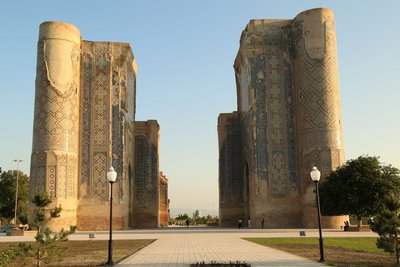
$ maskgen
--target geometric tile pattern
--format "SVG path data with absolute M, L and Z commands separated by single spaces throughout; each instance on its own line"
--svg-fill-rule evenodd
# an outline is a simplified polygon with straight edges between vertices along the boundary
M 37 72 L 35 111 L 35 130 L 39 139 L 34 142 L 35 148 L 47 150 L 64 149 L 70 152 L 77 152 L 78 144 L 78 127 L 77 123 L 78 119 L 78 100 L 75 84 L 63 92 L 59 90 L 52 85 L 49 71 L 46 63 L 48 59 L 44 56 L 46 52 L 45 47 L 45 40 L 38 44 L 38 67 L 42 70 Z
M 268 158 L 267 145 L 268 141 L 267 128 L 268 121 L 267 112 L 267 100 L 266 95 L 267 93 L 265 89 L 265 57 L 264 53 L 260 53 L 255 55 L 255 61 L 252 67 L 252 86 L 254 89 L 256 102 L 255 113 L 255 117 L 256 125 L 255 129 L 256 133 L 256 162 L 257 160 L 256 168 L 258 176 L 261 180 L 268 181 L 268 164 L 269 166 Z
M 337 74 L 333 71 L 331 71 L 334 59 L 329 58 L 325 61 L 317 61 L 306 57 L 302 58 L 300 67 L 306 71 L 302 72 L 303 88 L 302 87 L 303 107 L 303 117 L 304 129 L 320 128 L 334 126 L 336 122 L 335 102 L 331 101 L 328 102 L 331 105 L 327 105 L 326 99 L 334 99 L 335 95 L 335 91 L 333 89 L 332 76 Z
M 111 126 L 112 148 L 111 148 L 113 156 L 112 161 L 112 165 L 117 173 L 122 174 L 123 170 L 124 155 L 123 151 L 123 144 L 125 127 L 124 118 L 125 107 L 126 97 L 126 70 L 120 67 L 119 64 L 112 64 L 112 68 L 111 73 L 112 73 L 110 90 L 111 92 L 110 100 L 111 104 L 111 118 L 112 124 Z M 121 47 L 117 45 L 112 45 L 113 53 L 113 57 L 119 58 L 123 56 L 121 49 Z M 125 175 L 121 175 L 121 177 L 125 177 Z M 124 191 L 120 191 L 121 195 Z
M 46 185 L 49 196 L 53 198 L 57 197 L 56 193 L 57 191 L 57 183 L 56 179 L 57 175 L 57 159 L 54 153 L 52 152 L 51 152 L 47 154 L 47 163 L 46 161 L 47 169 L 47 185 Z
M 37 167 L 37 175 L 38 179 L 37 180 L 37 190 L 33 190 L 32 192 L 37 192 L 44 191 L 46 187 L 45 188 L 46 179 L 46 175 L 45 171 L 46 169 L 44 165 Z
M 285 156 L 288 165 L 287 172 L 289 191 L 294 192 L 300 192 L 300 181 L 298 172 L 297 145 L 297 132 L 296 113 L 294 85 L 293 58 L 291 55 L 293 50 L 292 38 L 292 34 L 291 30 L 286 28 L 281 30 L 282 38 L 281 36 L 282 62 L 281 68 L 282 78 L 282 86 L 285 90 L 282 94 L 283 99 L 282 102 L 285 103 L 282 113 L 286 118 L 285 132 L 287 137 L 284 140 L 287 147 L 285 150 Z
M 284 124 L 286 127 L 284 106 L 282 94 L 284 93 L 284 87 L 281 80 L 282 61 L 281 40 L 281 30 L 269 30 L 266 35 L 265 45 L 266 63 L 266 67 L 265 65 L 268 80 L 266 84 L 267 98 L 267 110 L 269 121 L 268 126 L 271 138 L 270 142 L 274 145 L 283 145 L 285 136 L 284 133 Z
M 312 184 L 309 174 L 313 164 L 317 164 L 322 174 L 322 178 L 343 162 L 343 150 L 340 101 L 335 31 L 332 12 L 325 9 L 315 9 L 300 13 L 294 20 L 251 20 L 242 33 L 239 51 L 234 63 L 237 85 L 237 94 L 239 109 L 238 113 L 220 115 L 223 119 L 238 114 L 240 124 L 243 128 L 238 138 L 242 143 L 236 143 L 243 154 L 243 161 L 239 164 L 240 168 L 236 172 L 241 174 L 246 173 L 246 166 L 250 166 L 249 185 L 250 190 L 249 197 L 237 206 L 238 210 L 232 211 L 232 207 L 222 203 L 231 192 L 233 186 L 221 183 L 222 178 L 228 173 L 227 181 L 235 176 L 227 171 L 232 168 L 226 160 L 235 149 L 226 145 L 229 137 L 223 130 L 227 120 L 221 120 L 218 127 L 220 155 L 220 208 L 221 223 L 228 225 L 235 219 L 229 214 L 249 213 L 254 220 L 260 220 L 267 216 L 272 217 L 276 221 L 270 225 L 310 226 L 308 213 L 313 197 L 309 196 Z M 241 194 L 246 195 L 247 186 L 243 186 Z M 242 69 L 250 70 L 249 74 Z
M 93 177 L 91 181 L 90 188 L 90 192 L 92 197 L 97 197 L 101 199 L 106 199 L 107 195 L 107 185 L 106 174 L 107 158 L 107 154 L 105 153 L 96 153 L 93 159 Z
M 220 164 L 225 167 L 220 169 L 219 179 L 220 195 L 220 206 L 227 207 L 232 206 L 236 206 L 243 202 L 243 193 L 242 193 L 244 185 L 242 161 L 241 142 L 241 124 L 237 117 L 233 116 L 225 124 L 219 126 L 224 128 L 224 135 L 226 136 L 220 150 Z
M 66 167 L 65 163 L 63 164 L 58 164 L 57 167 L 58 171 L 58 175 L 59 179 L 57 179 L 57 197 L 61 198 L 65 198 L 67 194 L 66 189 L 66 183 L 69 182 L 68 180 Z
M 48 190 L 47 191 L 49 195 L 51 198 L 55 198 L 56 196 L 56 166 L 48 166 L 48 170 L 47 177 L 48 177 L 47 186 Z
M 160 177 L 158 156 L 159 138 L 159 126 L 156 120 L 150 120 L 148 121 L 135 121 L 135 152 L 135 169 L 132 176 L 132 185 L 130 189 L 132 198 L 130 204 L 130 210 L 131 214 L 129 223 L 133 227 L 160 227 Z
M 322 175 L 322 178 L 326 176 L 332 170 L 331 159 L 331 154 L 330 149 L 314 149 L 311 153 L 311 162 L 312 162 L 317 165 Z
M 147 136 L 143 134 L 136 134 L 135 139 L 136 144 L 135 146 L 136 164 L 134 182 L 135 180 L 135 185 L 134 200 L 135 206 L 145 207 L 157 203 L 157 193 L 159 178 L 157 174 L 157 168 L 158 164 L 157 155 L 157 149 L 154 144 L 151 144 Z
M 289 178 L 286 171 L 286 160 L 288 152 L 288 148 L 286 135 L 287 129 L 286 115 L 285 88 L 285 81 L 283 78 L 284 58 L 285 48 L 281 29 L 272 29 L 265 34 L 265 43 L 266 67 L 265 65 L 267 80 L 265 87 L 267 94 L 267 109 L 268 121 L 267 128 L 270 138 L 269 150 L 271 154 L 270 191 L 271 196 L 278 197 L 283 197 L 288 191 Z
M 297 54 L 299 55 L 296 61 L 297 76 L 296 81 L 299 103 L 297 107 L 299 111 L 298 131 L 299 145 L 299 151 L 303 155 L 299 166 L 302 171 L 302 176 L 310 184 L 308 171 L 316 163 L 322 174 L 322 178 L 329 174 L 332 170 L 344 162 L 342 155 L 343 149 L 341 142 L 342 127 L 340 122 L 341 120 L 341 113 L 339 89 L 337 57 L 336 42 L 334 27 L 333 22 L 327 21 L 322 26 L 324 30 L 325 45 L 320 54 L 316 54 L 308 48 L 305 35 L 306 29 L 304 23 L 299 23 L 295 30 L 295 40 Z
M 85 187 L 89 182 L 91 174 L 90 168 L 91 148 L 91 123 L 92 111 L 91 107 L 92 83 L 92 77 L 93 59 L 91 51 L 91 43 L 87 42 L 82 42 L 82 49 L 89 52 L 82 53 L 81 93 L 81 125 L 80 129 L 81 139 L 80 162 L 80 184 L 82 184 L 81 188 L 85 188 Z M 81 189 L 80 196 L 87 196 L 88 192 Z
M 46 179 L 45 174 L 45 154 L 43 153 L 32 153 L 31 156 L 30 176 L 31 176 L 30 180 L 29 189 L 29 199 L 32 199 L 34 192 L 39 192 L 45 190 L 45 185 L 42 184 L 44 183 Z
M 142 135 L 137 135 L 135 138 L 135 155 L 137 155 L 136 159 L 135 170 L 135 183 L 134 202 L 138 205 L 145 206 L 146 192 L 146 178 L 148 172 L 147 170 L 151 167 L 148 158 L 150 154 L 150 146 L 146 136 Z
M 127 177 L 124 167 L 128 165 L 127 158 L 133 158 L 133 148 L 127 147 L 126 139 L 131 137 L 134 133 L 126 131 L 126 125 L 133 125 L 133 121 L 125 119 L 127 91 L 135 91 L 134 77 L 127 58 L 129 51 L 126 44 L 105 42 L 98 42 L 82 41 L 81 91 L 81 111 L 80 132 L 81 136 L 80 165 L 80 182 L 81 188 L 80 197 L 87 197 L 99 200 L 108 200 L 109 185 L 106 181 L 106 174 L 109 167 L 113 166 L 118 175 L 119 183 L 115 183 L 113 188 L 115 200 L 118 201 L 128 196 L 129 189 L 123 187 Z M 127 81 L 128 76 L 131 80 Z
M 67 171 L 66 180 L 67 185 L 66 186 L 66 197 L 68 198 L 77 196 L 77 190 L 76 186 L 75 173 L 77 173 L 77 165 L 72 164 L 68 164 L 66 167 Z M 77 157 L 74 161 L 78 161 Z
M 108 44 L 96 44 L 94 46 L 94 56 L 95 60 L 94 69 L 94 83 L 92 89 L 93 94 L 92 101 L 92 108 L 93 112 L 92 121 L 93 132 L 92 136 L 93 140 L 93 149 L 96 151 L 107 151 L 109 136 L 109 115 L 110 74 L 110 61 L 108 48 Z
M 270 184 L 271 188 L 271 194 L 276 197 L 279 196 L 285 196 L 288 192 L 288 179 L 286 169 L 286 164 L 284 154 L 282 151 L 273 151 L 272 154 L 272 161 L 271 180 Z
M 341 156 L 341 152 L 340 149 L 332 149 L 331 152 L 331 156 L 332 166 L 330 166 L 334 169 L 338 168 L 341 164 L 342 164 L 343 160 Z
M 78 106 L 79 94 L 78 90 L 79 80 L 79 45 L 72 44 L 64 40 L 42 40 L 38 42 L 38 58 L 36 83 L 35 112 L 32 161 L 31 174 L 31 194 L 40 191 L 47 190 L 52 198 L 63 198 L 76 197 L 75 182 L 77 178 L 76 172 L 78 164 L 77 160 L 79 128 Z M 53 59 L 54 55 L 53 51 L 55 46 L 64 49 L 63 58 Z M 70 69 L 70 72 L 60 76 L 57 71 L 60 65 Z
M 38 48 L 33 145 L 31 163 L 31 193 L 46 190 L 56 200 L 72 198 L 79 201 L 79 207 L 70 207 L 66 212 L 73 223 L 75 219 L 80 226 L 91 228 L 99 218 L 85 211 L 103 204 L 109 199 L 109 185 L 106 176 L 109 167 L 113 166 L 118 175 L 113 190 L 114 201 L 120 205 L 118 227 L 125 228 L 128 224 L 128 214 L 132 212 L 132 198 L 130 185 L 134 185 L 135 174 L 135 130 L 136 64 L 130 45 L 126 43 L 100 42 L 82 41 L 79 31 L 74 26 L 57 22 L 45 22 L 40 27 Z M 153 222 L 157 226 L 159 195 L 158 145 L 150 144 L 148 153 L 144 157 L 144 182 L 139 191 L 145 195 L 145 200 L 151 199 L 158 208 L 151 211 L 155 214 Z M 159 135 L 152 135 L 158 139 Z M 151 128 L 148 132 L 153 133 Z
M 300 108 L 301 118 L 301 127 L 303 130 L 319 128 L 333 127 L 337 127 L 340 109 L 338 109 L 339 101 L 337 91 L 339 85 L 338 80 L 338 73 L 335 38 L 330 36 L 335 32 L 326 32 L 326 36 L 325 55 L 322 59 L 318 58 L 313 58 L 309 56 L 305 42 L 303 33 L 304 29 L 304 25 L 300 23 L 297 36 L 298 39 L 297 46 L 298 53 L 302 55 L 299 61 L 299 66 L 298 79 L 301 81 L 299 90 L 301 93 L 301 104 Z
M 106 175 L 109 165 L 108 160 L 109 150 L 110 126 L 109 122 L 110 118 L 110 65 L 111 65 L 110 58 L 109 43 L 94 43 L 92 52 L 94 62 L 92 72 L 92 77 L 93 81 L 91 84 L 91 110 L 90 127 L 91 155 L 90 157 L 92 165 L 89 187 L 90 196 L 100 199 L 106 200 L 108 196 Z

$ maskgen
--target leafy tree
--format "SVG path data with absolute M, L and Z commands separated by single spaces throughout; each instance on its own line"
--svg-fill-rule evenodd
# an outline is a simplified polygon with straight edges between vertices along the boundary
M 14 217 L 15 209 L 16 181 L 17 170 L 11 170 L 4 172 L 0 169 L 0 216 L 9 219 Z M 29 177 L 25 174 L 19 170 L 18 177 L 18 205 L 17 216 L 21 222 L 26 222 L 27 216 L 28 195 L 29 187 Z
M 197 217 L 199 218 L 195 219 L 196 224 L 206 224 L 207 222 L 207 218 L 204 216 L 200 217 Z
M 195 219 L 196 224 L 206 224 L 210 222 L 213 222 L 218 221 L 218 217 L 217 216 L 213 217 L 210 215 L 206 215 L 208 216 L 197 217 L 199 218 Z
M 174 219 L 179 220 L 190 220 L 191 219 L 187 213 L 182 214 L 184 215 L 180 214 Z
M 369 217 L 374 215 L 384 207 L 386 197 L 392 192 L 398 192 L 400 184 L 399 170 L 391 166 L 380 163 L 377 157 L 361 156 L 356 159 L 350 160 L 327 176 L 325 180 L 321 185 L 320 189 L 321 203 L 321 211 L 323 215 L 340 215 L 347 214 L 356 216 L 361 227 L 361 217 Z
M 377 247 L 382 249 L 385 251 L 395 255 L 397 264 L 396 266 L 400 266 L 399 260 L 400 254 L 400 202 L 398 198 L 392 195 L 387 200 L 385 208 L 379 211 L 375 217 L 369 222 L 373 231 L 378 233 L 379 237 L 376 243 Z

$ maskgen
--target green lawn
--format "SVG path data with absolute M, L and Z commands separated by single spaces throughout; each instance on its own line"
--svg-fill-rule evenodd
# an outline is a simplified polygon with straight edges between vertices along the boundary
M 375 244 L 376 238 L 373 237 L 369 238 L 324 238 L 324 245 L 325 263 L 331 266 L 340 267 L 394 267 L 396 261 L 395 257 L 378 249 Z M 317 238 L 302 237 L 304 238 L 244 238 L 246 240 L 257 243 L 261 245 L 288 252 L 314 261 L 318 261 L 320 257 L 319 252 L 319 242 Z
M 346 249 L 350 249 L 355 251 L 373 253 L 384 253 L 383 250 L 378 249 L 375 243 L 378 238 L 372 237 L 363 237 L 361 238 L 323 238 L 324 246 L 329 246 L 342 248 Z M 245 238 L 245 240 L 251 241 L 262 245 L 275 244 L 305 244 L 309 245 L 316 244 L 318 245 L 318 238 L 302 237 L 304 238 Z

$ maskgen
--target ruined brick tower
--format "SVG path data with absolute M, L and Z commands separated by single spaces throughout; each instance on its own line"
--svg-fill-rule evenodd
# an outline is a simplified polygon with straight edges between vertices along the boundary
M 38 47 L 33 143 L 31 160 L 30 189 L 31 196 L 37 191 L 47 191 L 53 200 L 52 206 L 62 205 L 63 210 L 60 218 L 52 220 L 49 226 L 55 229 L 77 225 L 79 230 L 96 230 L 107 229 L 109 222 L 108 214 L 110 190 L 106 177 L 107 170 L 112 165 L 118 174 L 117 181 L 113 187 L 113 225 L 117 229 L 123 229 L 139 227 L 160 227 L 159 211 L 160 196 L 158 151 L 159 141 L 159 127 L 156 121 L 150 121 L 158 126 L 148 128 L 152 146 L 156 151 L 146 165 L 138 167 L 138 162 L 147 160 L 148 155 L 137 149 L 135 116 L 136 106 L 136 80 L 137 68 L 135 59 L 129 43 L 83 41 L 77 27 L 61 22 L 45 22 L 40 25 Z M 139 193 L 144 203 L 153 203 L 146 212 L 157 215 L 143 219 L 142 210 L 138 209 L 135 200 Z M 136 218 L 142 218 L 139 225 Z M 141 190 L 147 190 L 143 195 Z M 35 209 L 31 203 L 31 210 Z M 142 187 L 143 182 L 147 187 Z M 167 190 L 165 185 L 162 190 Z
M 250 21 L 243 32 L 240 41 L 240 47 L 234 65 L 237 88 L 238 111 L 227 114 L 220 114 L 218 121 L 219 151 L 219 168 L 220 216 L 221 226 L 234 226 L 240 218 L 246 223 L 249 218 L 253 227 L 260 227 L 262 219 L 265 218 L 265 227 L 277 228 L 290 227 L 316 227 L 316 218 L 314 186 L 309 176 L 312 166 L 316 164 L 322 173 L 322 179 L 334 169 L 344 163 L 344 156 L 342 122 L 339 88 L 337 53 L 334 18 L 331 10 L 320 8 L 302 12 L 292 20 L 259 19 Z M 339 228 L 345 219 L 340 217 L 323 217 L 323 227 Z

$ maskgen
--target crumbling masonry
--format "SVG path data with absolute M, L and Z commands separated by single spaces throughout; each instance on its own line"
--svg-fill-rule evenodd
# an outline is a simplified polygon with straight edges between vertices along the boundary
M 117 181 L 113 187 L 113 225 L 115 229 L 123 229 L 141 227 L 160 227 L 160 213 L 164 214 L 168 211 L 160 210 L 160 195 L 167 195 L 167 178 L 162 180 L 163 188 L 160 194 L 159 151 L 159 127 L 157 121 L 135 122 L 136 100 L 136 78 L 137 68 L 134 56 L 128 43 L 82 41 L 79 29 L 71 25 L 59 22 L 45 22 L 40 25 L 37 59 L 35 107 L 30 182 L 30 196 L 39 191 L 47 191 L 53 200 L 52 206 L 61 205 L 63 209 L 61 217 L 53 220 L 49 226 L 55 229 L 67 228 L 71 225 L 77 225 L 79 230 L 98 230 L 107 229 L 110 220 L 108 216 L 110 188 L 105 174 L 112 165 L 118 174 Z
M 234 65 L 236 78 L 238 111 L 227 114 L 220 114 L 218 121 L 219 149 L 220 153 L 219 162 L 220 221 L 222 226 L 234 226 L 240 218 L 246 225 L 249 218 L 253 227 L 261 227 L 261 221 L 265 219 L 265 227 L 275 228 L 298 227 L 312 228 L 317 226 L 314 186 L 308 174 L 315 163 L 322 173 L 322 178 L 344 162 L 344 154 L 341 107 L 340 101 L 335 26 L 333 12 L 327 9 L 320 8 L 302 12 L 292 20 L 272 19 L 263 19 L 251 20 L 243 32 L 240 41 L 240 47 Z M 346 217 L 323 217 L 323 227 L 337 228 L 342 225 Z

